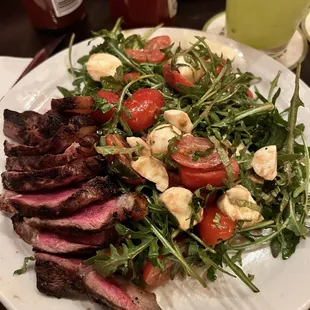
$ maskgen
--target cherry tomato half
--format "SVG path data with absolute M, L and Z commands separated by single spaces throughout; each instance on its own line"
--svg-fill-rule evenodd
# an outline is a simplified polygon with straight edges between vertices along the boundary
M 219 210 L 216 205 L 209 205 L 204 209 L 204 213 L 202 221 L 197 225 L 197 227 L 200 237 L 204 241 L 205 245 L 214 246 L 221 241 L 229 238 L 233 236 L 235 228 L 235 222 L 233 221 Z M 217 225 L 214 220 L 217 213 L 220 217 L 219 222 Z
M 146 88 L 148 89 L 140 89 L 134 93 L 133 92 L 132 99 L 128 98 L 124 103 L 124 107 L 130 112 L 132 118 L 128 118 L 123 112 L 122 116 L 126 121 L 131 129 L 134 131 L 139 131 L 144 130 L 148 128 L 153 125 L 155 121 L 155 117 L 161 113 L 161 109 L 165 103 L 164 99 L 162 95 L 158 90 L 154 89 Z
M 247 95 L 251 100 L 252 98 L 253 100 L 254 96 L 253 92 L 249 89 L 247 91 Z
M 148 42 L 145 47 L 145 49 L 126 49 L 126 53 L 130 58 L 135 60 L 139 62 L 144 62 L 157 63 L 163 61 L 165 58 L 165 54 L 160 51 L 160 49 L 164 49 L 169 47 L 171 43 L 170 37 L 165 35 L 163 36 L 159 36 L 155 37 Z
M 168 264 L 166 267 L 166 270 L 162 273 L 160 269 L 153 266 L 149 260 L 148 260 L 144 266 L 143 269 L 143 277 L 146 284 L 152 286 L 158 286 L 165 283 L 166 282 L 170 279 L 170 271 L 171 265 Z
M 116 109 L 115 107 L 109 111 L 105 113 L 102 113 L 101 110 L 95 110 L 91 115 L 94 121 L 98 123 L 104 123 L 111 119 Z M 97 94 L 98 97 L 106 99 L 109 104 L 110 102 L 110 104 L 118 102 L 119 98 L 119 95 L 114 93 L 110 91 L 98 91 Z
M 181 181 L 186 187 L 193 190 L 209 185 L 216 187 L 224 186 L 222 179 L 227 179 L 227 174 L 225 169 L 211 171 L 207 169 L 203 169 L 191 168 L 184 167 L 179 169 L 179 173 Z M 239 170 L 239 165 L 234 159 L 230 159 L 231 166 L 234 173 L 235 180 L 238 178 Z
M 127 83 L 128 83 L 133 80 L 140 76 L 141 74 L 138 72 L 128 72 L 130 73 L 125 73 L 123 76 L 124 81 Z
M 165 35 L 161 36 L 157 36 L 151 39 L 146 45 L 144 50 L 152 51 L 157 50 L 168 48 L 171 44 L 171 40 L 169 36 Z
M 178 187 L 183 186 L 182 182 L 181 182 L 179 174 L 176 172 L 174 172 L 168 171 L 169 183 L 169 188 L 172 187 Z
M 203 152 L 213 148 L 213 143 L 207 138 L 202 138 L 196 137 L 189 135 L 185 135 L 177 144 L 177 151 L 171 155 L 172 159 L 182 166 L 191 168 L 195 168 L 206 169 L 206 171 L 210 171 L 222 169 L 224 168 L 221 160 L 219 154 L 215 151 L 213 151 L 209 154 L 203 155 Z M 195 160 L 195 152 L 201 152 L 197 156 L 197 160 Z
M 152 63 L 157 63 L 162 62 L 165 58 L 165 54 L 161 52 L 159 51 L 161 50 L 152 50 L 132 49 L 126 49 L 126 54 L 127 54 L 129 58 L 136 60 L 138 62 L 143 63 L 147 62 Z
M 166 63 L 163 67 L 163 75 L 165 80 L 169 86 L 176 90 L 180 91 L 180 90 L 177 86 L 177 84 L 181 84 L 187 86 L 192 87 L 195 85 L 191 82 L 177 71 L 178 70 L 172 70 L 171 67 L 170 63 Z

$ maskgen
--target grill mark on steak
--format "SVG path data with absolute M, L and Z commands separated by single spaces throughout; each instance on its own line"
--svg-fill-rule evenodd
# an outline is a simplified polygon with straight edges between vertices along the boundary
M 146 291 L 130 282 L 115 277 L 107 279 L 99 275 L 89 267 L 82 266 L 81 261 L 74 259 L 70 259 L 48 254 L 40 253 L 35 253 L 36 264 L 35 268 L 37 276 L 37 289 L 41 292 L 51 296 L 59 297 L 67 296 L 73 292 L 86 293 L 97 302 L 108 307 L 108 309 L 125 310 L 161 310 L 157 303 L 155 294 Z
M 19 217 L 16 215 L 12 217 L 12 221 L 14 230 L 23 240 L 25 242 L 33 246 L 34 250 L 51 253 L 60 254 L 67 254 L 74 253 L 76 254 L 89 253 L 93 252 L 99 248 L 95 246 L 76 243 L 66 240 L 63 236 L 60 236 L 52 232 L 46 231 L 40 231 L 32 227 L 25 222 Z
M 105 200 L 119 192 L 118 185 L 117 187 L 110 176 L 98 176 L 82 184 L 77 188 L 65 189 L 50 191 L 45 193 L 27 194 L 18 194 L 14 192 L 6 191 L 5 192 L 0 199 L 0 210 L 2 210 L 2 204 L 8 204 L 11 210 L 15 210 L 22 216 L 26 216 L 31 217 L 35 216 L 40 217 L 47 217 L 64 216 L 70 214 L 75 211 L 90 204 L 100 200 Z
M 30 156 L 43 155 L 48 153 L 51 154 L 58 154 L 64 152 L 66 148 L 70 146 L 73 142 L 79 142 L 89 135 L 93 135 L 96 130 L 96 126 L 92 124 L 87 126 L 81 125 L 89 122 L 89 124 L 91 120 L 89 116 L 79 115 L 66 126 L 60 127 L 55 135 L 48 139 L 43 140 L 37 146 L 17 145 L 13 144 L 7 141 L 4 141 L 4 151 L 5 155 L 10 156 Z
M 71 161 L 92 156 L 96 154 L 96 152 L 93 146 L 89 147 L 84 147 L 78 143 L 74 142 L 67 148 L 63 154 L 47 154 L 40 156 L 30 156 L 8 157 L 6 159 L 6 164 L 5 168 L 9 171 L 27 171 L 40 170 L 60 166 L 67 164 Z M 93 139 L 94 145 L 97 141 L 97 139 Z
M 60 126 L 67 123 L 65 118 L 52 111 L 49 111 L 43 115 L 34 111 L 26 111 L 21 113 L 7 109 L 4 109 L 4 133 L 6 136 L 19 143 L 30 145 L 36 145 L 45 139 L 55 134 L 56 130 L 58 130 Z
M 53 111 L 56 111 L 61 114 L 90 114 L 95 108 L 94 99 L 90 96 L 76 96 L 74 97 L 69 97 L 58 99 L 52 99 L 51 103 L 51 107 Z
M 27 172 L 4 171 L 1 175 L 4 188 L 12 191 L 21 192 L 51 189 L 75 183 L 84 180 L 89 179 L 100 173 L 103 169 L 102 161 L 100 156 L 88 157 L 90 158 L 76 160 L 66 165 L 47 169 Z
M 35 217 L 23 219 L 30 225 L 37 228 L 45 228 L 53 231 L 76 232 L 97 232 L 111 226 L 117 221 L 124 221 L 131 219 L 138 221 L 144 218 L 148 213 L 147 203 L 145 198 L 135 193 L 126 193 L 114 199 L 104 202 L 100 202 L 86 207 L 67 217 L 54 219 L 42 219 Z

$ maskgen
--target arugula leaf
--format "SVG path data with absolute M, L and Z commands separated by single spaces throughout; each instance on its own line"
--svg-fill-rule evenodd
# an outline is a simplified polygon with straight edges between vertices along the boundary
M 16 275 L 20 275 L 26 273 L 28 269 L 28 263 L 31 261 L 35 261 L 35 258 L 32 256 L 28 257 L 25 257 L 24 260 L 23 265 L 20 269 L 16 270 L 15 270 L 13 274 Z
M 298 244 L 300 240 L 300 237 L 295 235 L 295 234 L 293 231 L 286 229 L 282 232 L 281 237 L 283 237 L 279 240 L 281 240 L 282 252 L 282 258 L 285 260 L 289 258 L 295 251 Z
M 222 225 L 220 223 L 221 217 L 219 213 L 216 213 L 214 219 L 213 217 L 213 222 L 216 226 L 217 228 L 222 229 L 223 229 Z
M 281 243 L 279 240 L 278 236 L 277 236 L 271 240 L 270 246 L 272 255 L 274 258 L 278 257 L 278 256 L 281 252 L 282 248 Z
M 154 238 L 146 237 L 139 245 L 135 245 L 127 239 L 127 244 L 123 243 L 121 247 L 115 247 L 110 243 L 110 254 L 108 251 L 104 250 L 97 251 L 97 255 L 83 262 L 83 264 L 88 265 L 92 265 L 92 268 L 102 275 L 106 277 L 112 275 L 118 270 L 122 271 L 124 275 L 128 272 L 128 264 L 132 260 L 146 249 L 148 248 L 153 239 Z
M 113 155 L 120 154 L 126 154 L 132 156 L 132 153 L 137 152 L 139 152 L 143 147 L 139 145 L 135 146 L 137 147 L 130 147 L 130 148 L 114 146 L 95 146 L 96 152 L 102 155 L 103 156 Z
M 72 92 L 65 88 L 60 86 L 57 86 L 57 88 L 61 93 L 64 97 L 71 97 L 73 96 Z

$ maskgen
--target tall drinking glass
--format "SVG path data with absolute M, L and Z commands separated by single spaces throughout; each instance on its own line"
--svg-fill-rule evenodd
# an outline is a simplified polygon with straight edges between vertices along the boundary
M 228 37 L 258 49 L 260 49 L 272 54 L 281 52 L 289 42 L 302 18 L 307 11 L 310 0 L 227 0 L 226 5 L 226 29 Z

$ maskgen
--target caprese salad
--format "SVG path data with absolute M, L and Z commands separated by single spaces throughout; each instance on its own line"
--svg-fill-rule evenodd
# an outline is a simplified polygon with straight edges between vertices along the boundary
M 259 291 L 252 281 L 253 277 L 242 272 L 242 251 L 268 242 L 274 258 L 281 254 L 284 260 L 291 256 L 300 240 L 306 235 L 305 221 L 307 210 L 309 163 L 308 149 L 303 134 L 304 124 L 296 124 L 298 107 L 302 104 L 298 95 L 300 67 L 297 71 L 295 92 L 289 109 L 280 112 L 275 105 L 281 91 L 277 86 L 279 75 L 271 83 L 269 94 L 264 97 L 253 85 L 261 80 L 249 72 L 241 72 L 233 66 L 232 61 L 212 52 L 204 38 L 198 36 L 189 49 L 182 49 L 178 42 L 172 42 L 169 36 L 155 36 L 151 30 L 143 36 L 138 35 L 124 36 L 118 22 L 112 31 L 103 30 L 93 35 L 103 39 L 101 43 L 93 47 L 89 53 L 78 60 L 79 66 L 69 68 L 74 78 L 74 90 L 69 90 L 59 87 L 64 96 L 86 95 L 93 96 L 97 110 L 89 112 L 100 127 L 100 142 L 96 147 L 97 152 L 106 158 L 108 171 L 117 181 L 122 191 L 135 191 L 145 196 L 148 203 L 149 214 L 141 221 L 115 225 L 121 242 L 100 251 L 85 264 L 90 264 L 105 277 L 119 272 L 136 283 L 157 286 L 177 276 L 192 276 L 206 287 L 207 280 L 214 281 L 218 272 L 238 277 L 255 292 Z M 206 270 L 206 278 L 200 275 L 196 267 Z

